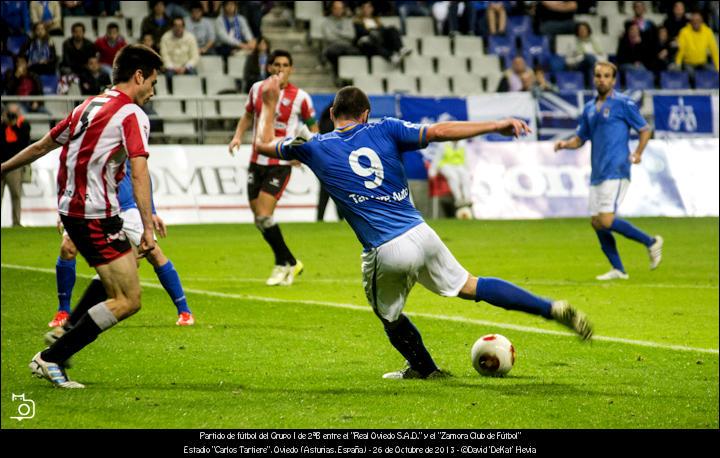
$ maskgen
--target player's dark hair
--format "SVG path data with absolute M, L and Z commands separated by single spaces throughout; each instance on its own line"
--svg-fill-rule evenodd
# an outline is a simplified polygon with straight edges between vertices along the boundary
M 267 61 L 267 65 L 272 65 L 277 57 L 284 57 L 288 58 L 290 66 L 294 65 L 293 64 L 293 60 L 291 55 L 288 51 L 280 49 L 277 49 L 272 51 L 268 57 Z
M 117 54 L 113 62 L 112 77 L 113 84 L 117 84 L 129 81 L 137 70 L 141 70 L 143 77 L 148 78 L 153 72 L 153 70 L 160 70 L 163 66 L 162 58 L 153 50 L 145 45 L 137 44 L 124 46 Z
M 362 90 L 357 87 L 351 86 L 346 86 L 339 90 L 336 95 L 332 107 L 332 113 L 335 118 L 345 118 L 356 119 L 360 117 L 366 110 L 370 110 L 370 103 L 368 97 Z
M 599 61 L 594 65 L 593 69 L 593 73 L 594 73 L 594 69 L 598 66 L 603 66 L 611 68 L 613 73 L 613 78 L 616 78 L 617 74 L 617 66 L 614 64 L 610 62 L 606 61 Z

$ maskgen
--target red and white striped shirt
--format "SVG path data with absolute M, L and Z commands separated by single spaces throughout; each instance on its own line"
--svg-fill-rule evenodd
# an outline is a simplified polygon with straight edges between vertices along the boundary
M 73 110 L 71 114 L 52 129 L 50 135 L 58 143 L 63 144 L 57 180 L 58 190 L 58 211 L 63 215 L 87 219 L 106 218 L 119 214 L 120 207 L 117 197 L 117 186 L 124 176 L 126 157 L 149 157 L 148 139 L 150 127 L 147 115 L 125 93 L 112 89 L 100 95 L 89 98 Z
M 289 82 L 286 87 L 281 90 L 276 110 L 275 127 L 275 137 L 295 136 L 300 123 L 315 119 L 315 112 L 311 98 L 308 93 Z M 261 165 L 273 165 L 286 164 L 288 162 L 258 154 L 255 148 L 255 138 L 257 125 L 262 109 L 262 85 L 264 81 L 258 81 L 251 87 L 246 105 L 246 112 L 254 114 L 253 129 L 253 146 L 251 158 L 251 162 Z

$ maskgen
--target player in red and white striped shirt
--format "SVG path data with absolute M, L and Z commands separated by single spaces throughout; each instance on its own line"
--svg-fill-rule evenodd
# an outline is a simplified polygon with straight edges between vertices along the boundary
M 119 216 L 120 208 L 117 197 L 117 186 L 124 176 L 126 157 L 130 158 L 135 198 L 144 228 L 138 251 L 141 257 L 155 248 L 150 195 L 150 179 L 147 166 L 149 125 L 147 115 L 139 108 L 153 96 L 158 72 L 163 63 L 159 55 L 143 45 L 131 45 L 120 50 L 113 65 L 113 88 L 100 95 L 90 97 L 41 139 L 2 165 L 2 174 L 30 163 L 62 145 L 58 178 L 58 207 L 63 224 L 70 237 L 90 266 L 95 268 L 105 287 L 108 299 L 90 308 L 71 330 L 66 333 L 47 349 L 35 355 L 30 364 L 33 374 L 48 380 L 56 386 L 66 388 L 84 388 L 82 384 L 68 380 L 63 365 L 70 357 L 95 340 L 99 334 L 138 311 L 140 307 L 140 289 L 135 255 L 122 229 L 123 221 Z
M 266 284 L 271 286 L 278 285 L 290 286 L 295 277 L 303 271 L 303 264 L 293 256 L 285 242 L 279 227 L 273 218 L 275 208 L 290 178 L 292 165 L 288 162 L 258 154 L 253 143 L 251 162 L 248 169 L 248 196 L 250 205 L 255 217 L 255 223 L 274 252 L 275 258 L 275 266 Z M 276 111 L 275 135 L 281 137 L 298 135 L 299 130 L 308 126 L 312 132 L 317 132 L 318 128 L 315 121 L 315 113 L 310 96 L 306 92 L 289 82 L 289 78 L 293 70 L 292 58 L 289 52 L 282 50 L 275 50 L 270 55 L 267 62 L 271 74 L 281 75 L 281 92 Z M 251 87 L 244 116 L 239 121 L 235 135 L 229 145 L 229 150 L 233 155 L 241 143 L 242 136 L 249 127 L 253 125 L 253 139 L 258 124 L 262 106 L 262 80 Z

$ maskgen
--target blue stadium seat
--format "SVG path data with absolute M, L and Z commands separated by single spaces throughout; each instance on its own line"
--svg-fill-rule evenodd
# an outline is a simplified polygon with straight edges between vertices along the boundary
M 697 71 L 695 74 L 695 89 L 716 89 L 720 88 L 719 76 L 718 72 L 712 71 Z
M 508 16 L 507 21 L 506 32 L 512 37 L 523 37 L 527 35 L 532 33 L 532 24 L 530 16 L 526 15 L 521 16 Z
M 576 71 L 571 71 L 567 72 L 556 72 L 556 83 L 560 91 L 573 91 L 584 90 L 584 78 L 582 72 Z
M 653 73 L 647 70 L 638 69 L 634 70 L 629 70 L 625 72 L 625 85 L 627 90 L 645 90 L 654 88 L 654 77 Z
M 515 50 L 514 39 L 510 37 L 504 36 L 495 35 L 489 37 L 488 42 L 488 53 L 491 54 L 500 56 L 505 57 L 513 54 Z
M 12 56 L 5 55 L 1 55 L 3 56 L 0 56 L 0 74 L 3 75 L 8 70 L 13 70 L 14 68 L 14 64 Z
M 666 71 L 661 73 L 660 81 L 661 83 L 660 85 L 662 89 L 690 89 L 689 77 L 687 72 L 671 71 Z
M 39 75 L 43 89 L 43 94 L 48 95 L 52 95 L 57 94 L 58 79 L 58 75 Z
M 22 47 L 25 43 L 27 41 L 28 37 L 24 35 L 20 35 L 16 36 L 9 36 L 7 39 L 7 49 L 11 54 L 15 56 L 19 54 Z
M 528 63 L 529 65 L 533 65 L 536 63 L 543 65 L 550 59 L 550 48 L 548 36 L 541 36 L 528 33 L 522 39 L 522 43 L 523 53 L 527 56 L 529 56 Z

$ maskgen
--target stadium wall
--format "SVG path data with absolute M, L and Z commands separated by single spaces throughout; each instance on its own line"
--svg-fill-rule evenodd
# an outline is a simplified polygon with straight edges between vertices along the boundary
M 552 142 L 496 142 L 474 141 L 468 144 L 468 161 L 472 171 L 474 210 L 476 218 L 499 219 L 521 219 L 555 217 L 586 217 L 590 162 L 589 144 L 576 151 L 553 152 Z M 157 210 L 168 224 L 227 223 L 251 223 L 253 219 L 247 201 L 246 186 L 250 148 L 244 145 L 235 157 L 228 156 L 226 145 L 153 145 L 150 163 Z M 704 139 L 651 140 L 644 155 L 642 164 L 633 167 L 633 182 L 620 212 L 628 216 L 718 216 L 719 162 L 719 138 Z M 56 221 L 56 179 L 59 149 L 33 163 L 32 183 L 24 184 L 22 224 L 29 226 L 53 226 Z M 301 221 L 314 222 L 319 185 L 311 171 L 304 166 L 295 169 L 275 216 L 279 222 Z M 11 222 L 9 193 L 5 193 L 2 209 L 2 227 L 9 226 Z M 325 213 L 332 218 L 335 213 L 332 208 Z

